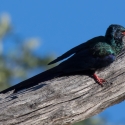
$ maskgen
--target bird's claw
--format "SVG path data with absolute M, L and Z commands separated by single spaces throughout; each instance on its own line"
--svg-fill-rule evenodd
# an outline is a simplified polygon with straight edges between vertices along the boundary
M 106 80 L 98 77 L 99 78 L 95 80 L 98 82 L 102 87 L 103 85 L 103 83 L 108 82 Z
M 109 83 L 104 79 L 100 78 L 95 74 L 93 74 L 94 79 L 102 86 L 103 86 L 103 83 Z

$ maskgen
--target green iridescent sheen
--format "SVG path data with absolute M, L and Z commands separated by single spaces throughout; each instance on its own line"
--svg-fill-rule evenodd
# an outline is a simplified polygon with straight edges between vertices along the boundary
M 75 55 L 80 52 L 83 51 L 87 50 L 90 51 L 91 54 L 95 57 L 104 57 L 108 55 L 112 54 L 116 56 L 120 53 L 123 48 L 123 43 L 122 39 L 124 35 L 123 36 L 122 32 L 125 32 L 125 28 L 122 26 L 116 24 L 112 24 L 114 25 L 111 25 L 107 28 L 105 36 L 99 36 L 91 39 L 86 42 L 79 45 L 73 48 L 65 53 L 64 54 L 48 64 L 52 64 L 64 59 L 72 55 L 72 54 L 76 54 Z

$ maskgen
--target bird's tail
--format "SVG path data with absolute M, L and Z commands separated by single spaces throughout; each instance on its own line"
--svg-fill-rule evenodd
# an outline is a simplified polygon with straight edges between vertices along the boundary
M 59 70 L 58 66 L 55 67 L 50 69 L 39 74 L 24 81 L 22 81 L 22 82 L 11 87 L 0 92 L 0 94 L 3 93 L 3 94 L 10 91 L 14 90 L 13 94 L 14 93 L 15 93 L 21 90 L 29 88 L 36 85 L 40 83 L 54 78 L 59 76 L 61 73 Z

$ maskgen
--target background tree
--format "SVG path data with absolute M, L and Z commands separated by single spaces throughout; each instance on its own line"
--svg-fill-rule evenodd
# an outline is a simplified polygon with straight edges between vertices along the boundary
M 0 90 L 2 90 L 6 88 L 12 84 L 13 82 L 17 82 L 24 80 L 39 72 L 44 71 L 42 70 L 51 67 L 46 64 L 51 60 L 52 60 L 52 55 L 43 55 L 39 56 L 33 52 L 33 51 L 39 47 L 41 42 L 39 39 L 35 38 L 23 39 L 18 35 L 14 32 L 14 26 L 10 23 L 10 19 L 9 15 L 5 14 L 3 14 L 0 18 Z

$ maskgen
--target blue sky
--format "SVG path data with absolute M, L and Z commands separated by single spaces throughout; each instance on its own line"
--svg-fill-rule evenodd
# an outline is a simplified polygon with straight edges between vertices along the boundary
M 125 1 L 123 0 L 117 1 L 109 0 L 111 1 L 101 0 L 92 1 L 76 0 L 23 0 L 19 1 L 15 0 L 1 0 L 0 9 L 0 14 L 7 12 L 11 17 L 15 32 L 19 34 L 24 38 L 36 37 L 41 39 L 42 45 L 42 46 L 38 51 L 39 55 L 47 53 L 54 53 L 58 56 L 62 54 L 66 51 L 77 45 L 82 43 L 93 37 L 100 35 L 104 35 L 105 33 L 106 28 L 111 24 L 119 24 L 125 26 Z M 102 113 L 100 114 L 106 116 L 109 122 L 118 123 L 124 123 L 125 125 L 125 114 L 124 116 L 125 108 L 125 102 L 119 104 L 107 109 Z

